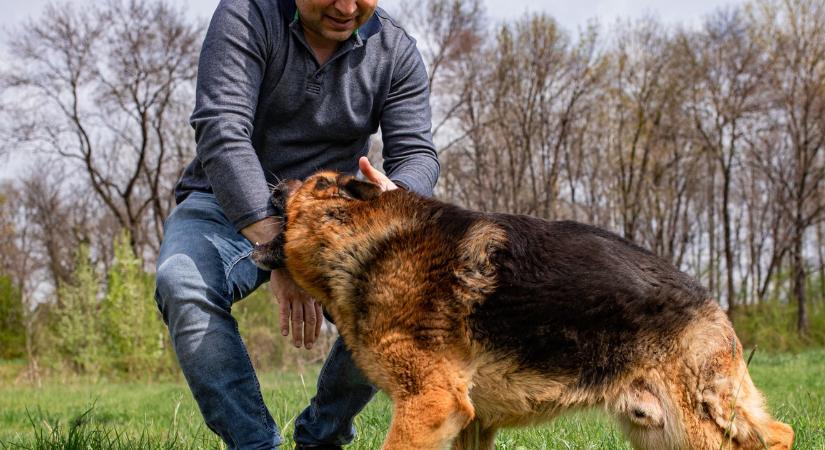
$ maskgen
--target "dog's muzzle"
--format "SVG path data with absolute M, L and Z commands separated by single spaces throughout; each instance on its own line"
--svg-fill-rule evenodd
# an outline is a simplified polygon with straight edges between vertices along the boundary
M 284 233 L 286 226 L 286 206 L 289 195 L 301 186 L 302 182 L 295 180 L 287 180 L 281 182 L 272 189 L 270 200 L 273 207 L 273 216 L 281 220 L 283 227 L 280 234 L 271 241 L 266 243 L 255 243 L 251 257 L 253 262 L 259 267 L 266 270 L 274 270 L 285 266 L 284 257 Z

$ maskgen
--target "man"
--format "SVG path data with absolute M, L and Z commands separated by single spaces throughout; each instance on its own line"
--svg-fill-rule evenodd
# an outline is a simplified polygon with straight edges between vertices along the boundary
M 281 229 L 270 204 L 268 185 L 287 178 L 304 178 L 322 168 L 354 173 L 359 167 L 366 177 L 389 190 L 397 186 L 429 196 L 437 179 L 439 167 L 432 142 L 426 71 L 414 41 L 377 6 L 377 0 L 223 0 L 213 15 L 200 56 L 195 109 L 190 120 L 196 131 L 197 157 L 186 169 L 176 189 L 177 207 L 167 220 L 158 263 L 156 297 L 184 374 L 208 426 L 233 449 L 276 449 L 283 441 L 263 401 L 257 379 L 231 313 L 231 306 L 267 280 L 280 305 L 282 335 L 287 336 L 291 327 L 294 346 L 310 348 L 320 331 L 320 307 L 293 283 L 286 271 L 263 272 L 255 267 L 249 259 L 253 243 L 270 241 Z M 295 422 L 295 440 L 299 448 L 336 449 L 354 439 L 353 419 L 375 392 L 355 366 L 340 339 L 335 344 L 319 377 L 317 395 Z M 386 177 L 370 166 L 365 157 L 370 137 L 381 125 Z

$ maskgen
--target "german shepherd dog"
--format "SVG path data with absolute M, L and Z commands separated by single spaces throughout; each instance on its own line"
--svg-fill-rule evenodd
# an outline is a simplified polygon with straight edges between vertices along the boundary
M 346 175 L 323 171 L 304 181 L 284 182 L 273 191 L 273 204 L 285 211 L 285 232 L 271 242 L 256 247 L 252 257 L 260 267 L 271 269 L 285 265 L 296 282 L 324 305 L 363 373 L 390 396 L 395 407 L 384 450 L 493 449 L 497 429 L 548 421 L 563 412 L 586 407 L 599 407 L 615 418 L 636 449 L 790 449 L 795 435 L 791 427 L 772 418 L 765 410 L 762 397 L 751 380 L 740 343 L 728 319 L 706 289 L 666 261 L 610 232 L 571 221 L 552 222 L 524 216 L 474 212 L 401 190 L 382 192 L 378 186 Z

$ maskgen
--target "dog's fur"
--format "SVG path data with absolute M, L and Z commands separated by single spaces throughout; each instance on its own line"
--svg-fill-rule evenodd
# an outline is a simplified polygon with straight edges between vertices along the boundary
M 609 232 L 571 221 L 553 222 L 522 216 L 473 212 L 400 190 L 381 193 L 378 186 L 343 175 L 323 171 L 304 182 L 292 181 L 275 190 L 272 202 L 286 210 L 285 237 L 256 248 L 253 257 L 260 266 L 273 269 L 284 261 L 295 281 L 321 302 L 332 317 L 359 366 L 394 402 L 393 420 L 383 449 L 493 449 L 497 429 L 546 421 L 562 412 L 583 407 L 600 407 L 616 418 L 636 449 L 790 449 L 794 438 L 792 427 L 770 418 L 749 375 L 742 348 L 728 319 L 701 285 L 659 257 Z

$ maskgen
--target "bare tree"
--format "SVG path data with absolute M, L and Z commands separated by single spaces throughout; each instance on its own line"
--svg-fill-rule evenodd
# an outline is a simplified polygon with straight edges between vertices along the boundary
M 11 37 L 9 50 L 14 59 L 11 69 L 4 74 L 3 80 L 19 101 L 11 133 L 23 149 L 59 155 L 82 169 L 95 194 L 130 235 L 136 254 L 151 257 L 156 252 L 161 232 L 160 224 L 169 211 L 172 186 L 191 147 L 191 132 L 180 133 L 186 127 L 185 115 L 192 102 L 192 92 L 201 28 L 188 22 L 182 14 L 162 1 L 133 0 L 111 2 L 102 7 L 76 8 L 70 4 L 49 6 L 41 18 L 22 27 Z
M 617 172 L 615 190 L 619 196 L 618 212 L 621 217 L 621 228 L 625 237 L 632 240 L 638 239 L 645 192 L 649 187 L 652 160 L 656 158 L 655 153 L 659 150 L 658 137 L 670 97 L 677 91 L 669 85 L 672 81 L 666 75 L 669 58 L 669 39 L 661 24 L 649 17 L 635 24 L 625 24 L 616 30 L 615 47 L 611 49 L 613 61 L 608 79 L 608 117 L 610 129 L 607 146 L 608 157 Z
M 481 0 L 454 0 L 448 1 L 428 0 L 422 3 L 406 3 L 401 15 L 405 24 L 418 38 L 418 46 L 428 70 L 429 87 L 433 98 L 435 116 L 433 130 L 434 138 L 438 139 L 443 132 L 448 132 L 457 110 L 464 101 L 466 92 L 461 89 L 454 89 L 462 83 L 456 83 L 456 68 L 464 63 L 466 59 L 474 57 L 484 36 L 486 28 L 486 17 Z M 440 147 L 441 152 L 450 147 L 450 137 Z
M 721 177 L 721 198 L 718 204 L 722 218 L 722 240 L 725 263 L 725 280 L 728 315 L 734 317 L 738 292 L 733 278 L 736 271 L 732 210 L 735 169 L 740 160 L 746 134 L 764 110 L 765 98 L 761 94 L 766 66 L 760 46 L 752 37 L 752 31 L 738 9 L 719 10 L 707 18 L 701 31 L 684 37 L 681 41 L 689 57 L 689 66 L 694 82 L 690 90 L 691 96 L 688 105 L 699 143 L 715 164 Z
M 765 150 L 758 162 L 772 182 L 782 194 L 784 200 L 780 205 L 790 224 L 791 245 L 790 249 L 793 293 L 797 306 L 797 330 L 804 335 L 808 329 L 806 290 L 806 266 L 804 258 L 806 233 L 812 226 L 821 221 L 825 210 L 822 193 L 825 183 L 825 82 L 825 16 L 825 3 L 815 0 L 789 0 L 781 2 L 766 0 L 757 4 L 756 16 L 765 46 L 771 57 L 770 88 L 774 96 L 773 115 L 782 134 L 778 139 L 776 133 L 764 134 L 776 139 L 763 143 Z
M 449 152 L 442 153 L 446 171 L 444 182 L 447 193 L 455 193 L 466 205 L 484 210 L 534 214 L 541 217 L 551 217 L 558 213 L 564 160 L 583 102 L 602 72 L 597 67 L 600 61 L 595 49 L 596 35 L 586 37 L 574 44 L 551 18 L 539 15 L 525 17 L 514 24 L 500 26 L 495 41 L 483 46 L 475 55 L 454 68 L 454 91 L 462 93 L 463 101 L 457 106 L 455 123 L 457 139 L 450 143 Z

